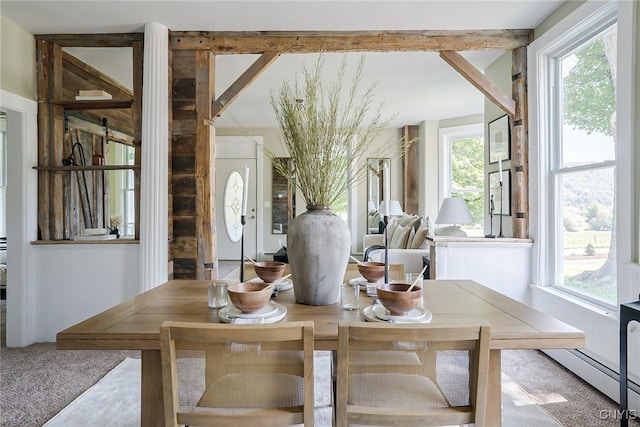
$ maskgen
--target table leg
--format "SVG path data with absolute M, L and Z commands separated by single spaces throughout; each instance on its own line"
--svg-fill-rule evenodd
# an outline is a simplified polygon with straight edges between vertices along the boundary
M 486 426 L 501 426 L 501 361 L 501 350 L 490 350 L 488 383 L 487 398 L 487 407 Z
M 141 350 L 141 418 L 140 423 L 141 427 L 160 427 L 165 425 L 164 420 L 164 410 L 161 359 L 161 354 L 159 350 Z

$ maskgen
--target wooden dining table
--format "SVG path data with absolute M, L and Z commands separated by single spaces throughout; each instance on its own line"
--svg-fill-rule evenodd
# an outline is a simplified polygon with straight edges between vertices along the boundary
M 220 322 L 219 310 L 208 307 L 207 289 L 210 280 L 172 280 L 58 333 L 57 349 L 140 350 L 142 362 L 141 411 L 141 426 L 164 426 L 159 327 L 166 320 L 197 322 Z M 484 321 L 492 325 L 487 420 L 487 425 L 501 426 L 501 349 L 549 349 L 582 348 L 586 345 L 584 332 L 470 280 L 424 280 L 423 306 L 433 314 L 431 324 L 465 324 Z M 342 310 L 339 303 L 323 306 L 296 304 L 293 289 L 279 292 L 275 300 L 286 307 L 287 312 L 282 322 L 306 320 L 314 322 L 315 350 L 337 350 L 338 324 L 343 321 L 356 322 L 365 321 L 362 309 L 373 302 L 362 291 L 359 310 Z M 351 263 L 344 280 L 359 276 Z M 389 277 L 402 276 L 402 271 L 390 270 Z

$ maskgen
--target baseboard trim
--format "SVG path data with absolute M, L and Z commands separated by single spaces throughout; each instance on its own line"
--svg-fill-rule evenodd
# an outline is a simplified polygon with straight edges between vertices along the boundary
M 577 350 L 542 350 L 545 353 L 614 401 L 619 403 L 619 374 L 611 369 L 585 354 Z M 629 409 L 633 409 L 640 413 L 640 385 L 632 381 L 628 381 L 628 395 Z

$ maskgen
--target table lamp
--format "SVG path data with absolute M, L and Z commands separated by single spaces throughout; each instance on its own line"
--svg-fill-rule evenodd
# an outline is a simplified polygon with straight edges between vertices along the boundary
M 444 198 L 435 222 L 437 224 L 451 224 L 452 226 L 438 234 L 443 235 L 465 237 L 468 235 L 456 224 L 469 224 L 474 222 L 466 203 L 462 198 Z

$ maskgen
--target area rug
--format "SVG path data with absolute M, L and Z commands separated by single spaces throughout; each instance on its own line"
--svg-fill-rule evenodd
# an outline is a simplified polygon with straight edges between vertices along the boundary
M 140 359 L 127 358 L 119 365 L 103 377 L 100 381 L 83 393 L 44 425 L 46 427 L 83 427 L 87 426 L 134 427 L 139 426 L 140 403 Z M 503 427 L 562 427 L 562 424 L 543 409 L 534 403 L 530 396 L 505 374 L 502 373 Z M 330 398 L 330 381 L 329 368 L 330 358 L 327 352 L 318 352 L 316 359 L 316 401 L 319 406 L 327 405 Z M 316 426 L 331 426 L 331 407 L 316 410 Z

